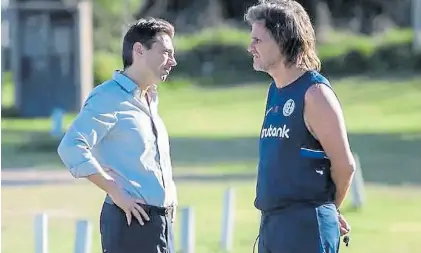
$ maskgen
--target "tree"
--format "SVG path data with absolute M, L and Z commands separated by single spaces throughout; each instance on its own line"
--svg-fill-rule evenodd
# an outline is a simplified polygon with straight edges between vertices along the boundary
M 144 0 L 134 15 L 137 18 L 148 16 L 153 16 L 165 18 L 176 25 L 178 31 L 192 31 L 224 22 L 231 21 L 237 21 L 236 24 L 242 24 L 244 13 L 248 7 L 258 2 L 258 0 Z M 320 25 L 329 26 L 341 24 L 350 27 L 350 20 L 357 20 L 359 25 L 359 32 L 366 34 L 371 34 L 374 29 L 374 19 L 381 14 L 385 14 L 385 5 L 405 4 L 400 0 L 391 0 L 387 1 L 377 0 L 296 0 L 301 3 L 308 13 L 314 26 L 318 30 Z
M 136 19 L 147 16 L 161 17 L 175 24 L 178 30 L 187 31 L 191 31 L 221 23 L 228 20 L 234 20 L 241 21 L 247 7 L 256 3 L 256 0 L 186 0 L 145 0 L 134 15 Z

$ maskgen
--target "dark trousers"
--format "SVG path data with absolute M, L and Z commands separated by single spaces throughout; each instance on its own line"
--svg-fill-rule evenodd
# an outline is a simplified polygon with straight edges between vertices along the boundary
M 263 215 L 260 230 L 258 249 L 258 253 L 337 253 L 339 249 L 340 237 L 339 224 L 336 210 L 333 205 L 323 205 L 318 207 L 302 207 L 296 208 L 292 207 L 269 214 Z
M 102 248 L 104 253 L 175 253 L 173 242 L 173 229 L 171 221 L 171 214 L 166 215 L 162 210 L 155 207 L 146 208 L 147 213 L 149 214 L 150 220 L 148 221 L 144 221 L 144 225 L 142 227 L 133 215 L 130 227 L 127 223 L 127 220 L 124 211 L 114 204 L 104 203 L 102 209 L 100 217 L 100 228 Z

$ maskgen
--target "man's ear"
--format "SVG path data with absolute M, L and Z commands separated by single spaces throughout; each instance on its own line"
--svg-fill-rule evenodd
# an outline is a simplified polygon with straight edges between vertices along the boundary
M 144 49 L 143 45 L 139 42 L 135 42 L 133 45 L 133 52 L 138 55 L 142 55 L 144 53 Z

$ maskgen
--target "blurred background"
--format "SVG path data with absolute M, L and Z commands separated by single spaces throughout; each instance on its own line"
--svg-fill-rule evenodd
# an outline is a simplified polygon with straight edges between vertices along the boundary
M 170 133 L 174 171 L 181 207 L 191 207 L 194 212 L 195 252 L 224 252 L 221 242 L 225 190 L 232 187 L 234 203 L 232 253 L 251 252 L 258 232 L 259 214 L 253 206 L 259 130 L 262 122 L 269 77 L 252 69 L 252 60 L 246 49 L 249 42 L 249 29 L 242 20 L 247 7 L 258 2 L 254 0 L 100 0 L 87 1 L 69 0 L 58 1 L 2 0 L 1 52 L 2 68 L 1 101 L 1 148 L 2 190 L 1 252 L 35 252 L 34 216 L 44 212 L 49 216 L 49 252 L 73 252 L 75 237 L 75 219 L 88 219 L 93 225 L 92 252 L 100 252 L 98 220 L 104 193 L 84 180 L 73 180 L 56 153 L 57 144 L 91 89 L 111 77 L 113 71 L 121 68 L 121 40 L 128 23 L 140 17 L 150 16 L 161 17 L 174 23 L 176 30 L 175 46 L 178 64 L 166 83 L 160 84 L 160 112 Z M 352 227 L 350 248 L 341 247 L 341 252 L 357 253 L 421 253 L 421 217 L 421 0 L 300 0 L 310 14 L 318 36 L 317 50 L 322 62 L 322 71 L 331 81 L 343 105 L 352 148 L 360 160 L 361 184 L 355 184 L 342 210 Z M 176 227 L 176 249 L 181 252 L 182 218 L 179 211 Z

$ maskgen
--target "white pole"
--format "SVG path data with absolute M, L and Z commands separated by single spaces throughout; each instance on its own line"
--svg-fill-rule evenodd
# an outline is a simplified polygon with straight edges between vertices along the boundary
M 414 35 L 413 46 L 414 52 L 421 52 L 421 0 L 412 0 L 412 13 L 413 29 Z
M 221 242 L 222 250 L 228 252 L 232 250 L 234 225 L 234 216 L 235 198 L 234 191 L 231 187 L 226 190 L 226 191 L 224 195 L 224 203 L 223 210 L 222 225 Z
M 76 224 L 76 228 L 75 243 L 74 252 L 77 253 L 89 253 L 91 252 L 92 242 L 92 225 L 86 220 L 78 220 Z
M 359 156 L 356 154 L 354 154 L 354 158 L 356 165 L 356 169 L 354 177 L 352 181 L 351 188 L 352 206 L 355 208 L 360 208 L 363 204 L 365 200 L 364 193 L 364 183 Z
M 51 124 L 52 122 L 51 130 L 50 134 L 54 137 L 58 138 L 61 137 L 63 129 L 63 121 L 64 111 L 60 108 L 55 108 L 52 113 L 51 118 Z
M 181 209 L 182 214 L 181 235 L 181 245 L 182 253 L 194 253 L 195 251 L 195 245 L 194 216 L 193 208 L 189 207 L 185 207 Z
M 43 213 L 35 216 L 35 253 L 48 253 L 48 219 L 47 214 Z

